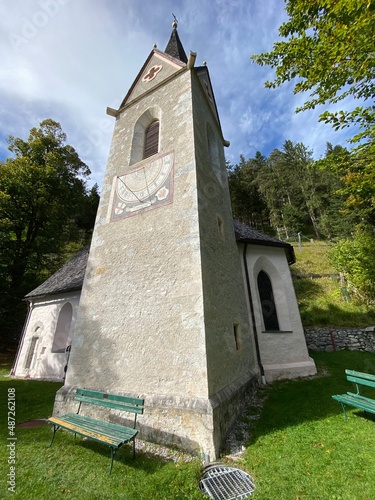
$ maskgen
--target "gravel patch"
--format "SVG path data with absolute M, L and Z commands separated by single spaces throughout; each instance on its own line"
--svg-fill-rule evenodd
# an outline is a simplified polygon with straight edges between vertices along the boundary
M 224 443 L 221 458 L 226 458 L 235 461 L 241 459 L 246 448 L 246 445 L 251 436 L 249 430 L 260 417 L 261 411 L 266 398 L 265 391 L 262 390 L 262 386 L 256 386 L 247 397 L 244 409 L 236 421 L 228 435 Z M 166 461 L 181 462 L 187 463 L 197 459 L 197 456 L 173 448 L 139 440 L 136 440 L 136 450 L 140 451 L 151 458 L 158 458 Z
M 256 386 L 247 397 L 244 409 L 237 419 L 234 425 L 228 434 L 223 447 L 222 456 L 235 461 L 242 459 L 247 444 L 251 436 L 250 429 L 260 417 L 264 403 L 267 397 L 263 390 L 263 386 Z

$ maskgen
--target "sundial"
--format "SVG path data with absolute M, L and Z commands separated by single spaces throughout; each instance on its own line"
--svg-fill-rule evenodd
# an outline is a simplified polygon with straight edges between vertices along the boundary
M 112 206 L 111 221 L 126 217 L 173 202 L 173 165 L 174 155 L 172 151 L 164 154 L 155 156 L 137 164 L 135 168 L 124 173 L 115 178 L 114 187 L 114 193 Z

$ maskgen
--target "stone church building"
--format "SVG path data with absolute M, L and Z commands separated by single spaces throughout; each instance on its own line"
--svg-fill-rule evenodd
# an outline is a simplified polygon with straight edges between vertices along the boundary
M 54 415 L 74 410 L 73 396 L 76 388 L 81 387 L 145 398 L 145 414 L 139 418 L 140 437 L 146 440 L 174 445 L 212 460 L 218 457 L 223 440 L 239 413 L 245 397 L 255 383 L 316 374 L 316 368 L 308 353 L 289 267 L 295 260 L 292 246 L 232 220 L 224 150 L 229 144 L 223 136 L 208 67 L 195 65 L 196 53 L 185 54 L 175 23 L 165 52 L 153 49 L 118 109 L 107 108 L 107 113 L 116 119 L 91 246 L 82 250 L 60 270 L 26 296 L 29 312 L 13 370 L 15 376 L 65 381 L 55 398 Z

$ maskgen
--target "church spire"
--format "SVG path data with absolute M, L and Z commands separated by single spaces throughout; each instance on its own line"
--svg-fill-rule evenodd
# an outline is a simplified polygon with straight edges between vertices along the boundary
M 171 34 L 170 39 L 164 52 L 169 55 L 185 63 L 186 64 L 188 60 L 177 31 L 177 26 L 178 24 L 175 16 L 173 15 L 175 20 L 172 24 L 173 29 Z

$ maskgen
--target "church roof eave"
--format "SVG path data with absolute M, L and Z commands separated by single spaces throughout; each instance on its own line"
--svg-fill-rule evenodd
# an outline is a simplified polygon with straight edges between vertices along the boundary
M 230 146 L 230 142 L 225 139 L 223 133 L 217 106 L 215 96 L 213 90 L 212 84 L 208 68 L 207 66 L 196 66 L 198 67 L 194 68 L 199 80 L 199 74 L 202 73 L 206 73 L 206 75 L 212 90 L 212 98 L 214 110 L 213 112 L 219 128 L 222 141 L 222 142 L 225 147 L 229 147 Z
M 25 296 L 26 300 L 63 293 L 66 293 L 80 290 L 82 288 L 87 262 L 89 253 L 90 245 L 87 245 L 76 254 L 61 268 L 57 271 L 44 282 Z
M 28 301 L 36 299 L 41 299 L 44 297 L 50 297 L 55 295 L 66 294 L 73 292 L 79 292 L 82 290 L 83 282 L 83 278 L 81 281 L 74 286 L 65 288 L 66 287 L 61 287 L 61 289 L 55 289 L 51 291 L 47 291 L 38 293 L 36 289 L 28 294 L 27 294 L 23 300 Z
M 81 250 L 69 261 L 61 268 L 43 283 L 25 296 L 25 300 L 31 300 L 37 298 L 44 297 L 81 290 L 83 284 L 90 246 L 88 245 Z M 237 243 L 266 246 L 279 247 L 284 248 L 285 253 L 289 264 L 292 264 L 296 261 L 293 246 L 274 237 L 265 234 L 252 228 L 247 225 L 234 219 L 233 223 Z
M 255 245 L 278 247 L 284 248 L 285 253 L 289 266 L 297 261 L 296 260 L 294 249 L 292 245 L 279 239 L 265 234 L 252 228 L 249 226 L 234 219 L 234 225 L 235 235 L 237 243 L 241 243 Z

